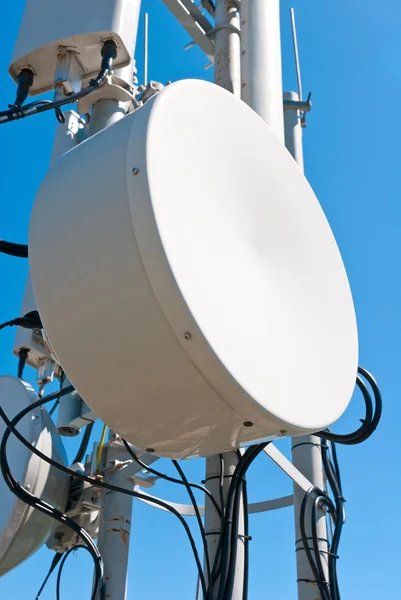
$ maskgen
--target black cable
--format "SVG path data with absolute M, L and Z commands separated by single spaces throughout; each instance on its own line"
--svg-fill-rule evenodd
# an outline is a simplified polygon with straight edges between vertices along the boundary
M 340 596 L 338 584 L 337 571 L 337 559 L 338 551 L 343 524 L 344 506 L 345 501 L 342 494 L 341 486 L 338 481 L 335 471 L 335 468 L 329 459 L 328 452 L 328 446 L 327 441 L 322 440 L 322 460 L 326 476 L 334 497 L 335 505 L 335 511 L 334 530 L 333 537 L 331 542 L 329 560 L 329 577 L 332 600 L 340 600 Z
M 64 553 L 60 553 L 56 552 L 54 556 L 51 564 L 47 574 L 36 596 L 35 600 L 39 600 L 40 597 L 52 573 L 61 559 Z
M 314 497 L 314 501 L 316 500 L 320 506 L 325 505 L 331 513 L 335 513 L 335 509 L 332 501 L 328 498 L 324 492 L 314 485 L 305 494 L 301 505 L 300 518 L 300 529 L 303 547 L 321 596 L 321 600 L 332 600 L 330 596 L 330 591 L 328 587 L 328 582 L 320 576 L 321 571 L 317 566 L 321 560 L 321 555 L 319 551 L 317 553 L 314 546 L 314 557 L 309 546 L 309 541 L 306 529 L 306 508 L 310 499 Z
M 319 579 L 325 587 L 326 591 L 328 597 L 332 598 L 329 582 L 331 582 L 326 580 L 324 569 L 323 559 L 319 545 L 319 539 L 317 531 L 317 512 L 322 506 L 322 502 L 320 497 L 315 497 L 312 503 L 311 518 L 311 533 L 313 550 L 315 555 L 316 563 L 319 576 Z
M 84 545 L 78 544 L 68 549 L 64 554 L 61 561 L 58 572 L 57 576 L 56 587 L 56 600 L 60 600 L 61 599 L 60 592 L 60 588 L 62 571 L 64 567 L 66 560 L 71 553 L 82 548 L 90 553 L 90 551 L 88 547 Z
M 0 252 L 12 256 L 22 258 L 28 258 L 28 246 L 25 244 L 21 244 L 5 241 L 7 240 L 0 240 Z
M 224 459 L 222 454 L 219 454 L 220 468 L 219 490 L 220 504 L 222 516 L 224 513 L 225 508 L 224 491 Z
M 0 330 L 1 330 L 8 326 L 12 327 L 13 326 L 18 326 L 29 329 L 42 329 L 42 323 L 38 311 L 31 311 L 22 317 L 18 317 L 9 321 L 3 322 L 5 323 L 0 324 Z
M 139 492 L 122 488 L 72 470 L 48 457 L 33 446 L 18 432 L 16 426 L 21 419 L 32 410 L 54 399 L 58 395 L 64 395 L 74 390 L 72 385 L 62 390 L 49 395 L 38 400 L 21 411 L 10 421 L 0 406 L 0 417 L 5 421 L 7 428 L 3 436 L 0 448 L 0 463 L 4 479 L 11 490 L 16 496 L 21 489 L 28 496 L 33 496 L 14 481 L 16 485 L 10 485 L 8 481 L 9 469 L 5 451 L 7 441 L 11 433 L 17 437 L 25 447 L 49 464 L 75 478 L 88 482 L 93 486 L 129 495 L 152 503 L 162 507 L 176 516 L 184 527 L 193 552 L 202 586 L 204 597 L 207 597 L 207 589 L 201 562 L 193 536 L 187 523 L 180 513 L 172 506 L 156 498 L 151 498 Z M 73 521 L 56 509 L 33 497 L 39 504 L 36 508 L 64 523 L 68 523 L 75 532 L 86 540 L 84 534 L 91 540 L 90 536 Z M 97 562 L 95 567 L 101 566 L 103 574 L 103 563 L 99 554 L 99 566 Z
M 96 78 L 90 81 L 88 86 L 84 89 L 74 94 L 67 96 L 56 101 L 51 101 L 47 103 L 36 104 L 32 104 L 25 107 L 13 107 L 6 111 L 0 114 L 0 124 L 6 123 L 46 111 L 59 108 L 67 104 L 76 102 L 100 87 L 106 80 L 112 69 L 113 61 L 117 55 L 117 47 L 115 41 L 110 39 L 105 41 L 102 47 L 101 54 L 102 55 L 101 68 Z M 58 120 L 64 118 L 58 111 Z
M 341 494 L 342 492 L 342 485 L 340 469 L 338 460 L 337 451 L 336 445 L 335 442 L 331 441 L 330 444 L 331 453 L 333 458 L 333 463 L 335 474 L 336 480 L 339 487 Z M 326 440 L 322 440 L 322 446 L 324 449 L 326 441 Z
M 244 561 L 243 584 L 243 589 L 242 600 L 248 600 L 249 573 L 249 543 L 250 539 L 249 534 L 249 507 L 248 503 L 247 482 L 245 478 L 244 480 L 242 493 L 243 503 L 244 525 Z
M 21 107 L 25 101 L 28 95 L 30 87 L 32 86 L 34 79 L 34 74 L 32 70 L 28 68 L 23 68 L 20 72 L 17 78 L 17 88 L 16 99 L 13 105 L 8 108 Z
M 18 362 L 18 371 L 17 376 L 20 380 L 23 376 L 23 373 L 26 362 L 29 352 L 29 348 L 21 348 L 18 354 L 19 359 Z
M 194 509 L 200 532 L 204 549 L 204 554 L 206 566 L 207 580 L 209 583 L 208 596 L 204 599 L 210 598 L 210 595 L 212 586 L 210 585 L 211 579 L 211 568 L 209 552 L 204 528 L 198 505 L 191 487 L 187 479 L 183 470 L 176 459 L 171 461 L 177 470 L 183 482 L 189 496 Z
M 63 390 L 60 390 L 51 394 L 32 403 L 10 421 L 0 405 L 0 415 L 7 427 L 2 438 L 0 449 L 0 465 L 2 474 L 5 482 L 11 492 L 15 495 L 23 502 L 52 518 L 71 528 L 87 545 L 94 561 L 96 574 L 96 582 L 91 600 L 95 600 L 97 589 L 100 588 L 100 599 L 105 600 L 105 593 L 103 572 L 104 570 L 102 558 L 95 543 L 89 534 L 73 520 L 57 509 L 29 492 L 15 479 L 10 469 L 7 457 L 6 446 L 11 432 L 19 438 L 33 453 L 42 455 L 42 457 L 48 458 L 40 452 L 25 439 L 18 431 L 15 426 L 23 417 L 31 411 L 54 399 L 57 395 L 62 396 L 74 390 L 73 386 L 69 386 Z M 69 471 L 66 467 L 49 459 L 57 465 Z
M 48 412 L 49 412 L 49 416 L 52 416 L 54 413 L 60 402 L 60 398 L 58 397 L 55 401 L 52 407 Z M 63 386 L 65 378 L 65 374 L 62 370 L 61 372 L 61 376 L 59 376 L 59 382 L 60 386 L 59 389 L 61 390 Z
M 183 481 L 179 479 L 169 476 L 161 472 L 156 470 L 145 463 L 136 455 L 130 446 L 127 441 L 121 438 L 121 442 L 122 441 L 127 451 L 133 459 L 138 464 L 144 469 L 158 477 L 167 481 L 181 485 L 185 485 Z M 199 484 L 195 483 L 189 482 L 189 486 L 193 488 L 201 490 L 202 492 L 206 494 L 213 504 L 220 517 L 222 517 L 222 511 L 219 506 L 215 499 L 209 490 L 205 487 Z
M 230 600 L 232 596 L 234 583 L 235 569 L 236 548 L 238 541 L 238 530 L 239 516 L 240 498 L 243 485 L 243 478 L 250 465 L 263 450 L 266 447 L 267 443 L 249 447 L 236 465 L 232 478 L 228 494 L 223 528 L 221 534 L 222 539 L 221 554 L 219 565 L 215 562 L 212 572 L 212 581 L 215 581 L 215 577 L 219 568 L 220 571 L 220 579 L 217 600 Z
M 82 462 L 89 444 L 90 437 L 94 426 L 94 421 L 86 426 L 79 448 L 75 457 L 71 464 L 73 464 Z
M 373 402 L 367 386 L 361 378 L 357 376 L 356 382 L 363 395 L 365 403 L 365 417 L 362 421 L 362 425 L 355 431 L 349 434 L 337 434 L 333 433 L 328 430 L 320 431 L 315 433 L 324 439 L 348 445 L 358 444 L 368 439 L 376 429 L 381 417 L 382 409 L 382 398 L 380 390 L 373 376 L 366 370 L 359 366 L 358 373 L 364 377 L 368 382 L 373 392 L 375 403 L 375 408 L 373 412 Z

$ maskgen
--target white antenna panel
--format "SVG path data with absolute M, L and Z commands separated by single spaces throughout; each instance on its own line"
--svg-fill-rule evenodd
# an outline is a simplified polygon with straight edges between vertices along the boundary
M 106 424 L 137 447 L 170 457 L 217 454 L 261 438 L 318 431 L 336 421 L 346 408 L 353 392 L 357 368 L 357 333 L 354 309 L 347 277 L 333 234 L 310 186 L 293 159 L 264 122 L 250 108 L 221 88 L 205 82 L 186 80 L 167 87 L 137 111 L 73 149 L 52 166 L 37 195 L 30 224 L 29 251 L 33 288 L 39 311 L 51 343 L 65 371 L 83 399 Z
M 56 521 L 18 499 L 8 488 L 2 477 L 0 479 L 0 576 L 5 574 L 33 554 L 47 539 L 53 527 L 58 526 Z M 28 450 L 15 436 L 11 435 L 7 447 L 7 455 L 11 471 L 18 482 L 32 494 L 38 497 L 63 512 L 67 503 L 69 487 L 69 476 L 52 467 Z M 18 424 L 18 430 L 29 442 L 46 455 L 65 465 L 67 461 L 64 449 L 54 425 L 46 410 L 42 407 L 31 412 Z M 10 376 L 0 376 L 0 402 L 8 417 L 12 418 L 39 398 L 29 384 Z M 5 432 L 5 423 L 0 420 L 0 440 Z
M 27 0 L 9 71 L 15 81 L 22 68 L 29 67 L 33 70 L 35 75 L 34 82 L 30 90 L 30 95 L 40 94 L 52 88 L 60 47 L 76 52 L 76 57 L 82 69 L 82 78 L 86 79 L 98 74 L 101 60 L 100 53 L 103 40 L 114 38 L 118 46 L 114 69 L 130 64 L 136 36 L 135 15 L 140 9 L 140 0 L 98 0 L 94 3 L 87 0 L 69 0 L 65 4 L 58 0 Z

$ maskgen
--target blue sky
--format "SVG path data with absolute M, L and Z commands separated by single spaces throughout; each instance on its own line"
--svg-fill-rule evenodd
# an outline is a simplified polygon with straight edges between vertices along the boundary
M 371 0 L 339 0 L 335 4 L 313 0 L 295 1 L 304 91 L 312 91 L 313 107 L 304 136 L 305 172 L 324 209 L 335 234 L 346 265 L 353 292 L 359 326 L 360 362 L 376 376 L 384 395 L 383 419 L 376 434 L 362 446 L 339 448 L 348 517 L 340 547 L 339 576 L 343 599 L 397 598 L 399 585 L 393 574 L 399 571 L 401 526 L 395 512 L 401 491 L 398 423 L 401 417 L 399 379 L 401 327 L 400 322 L 401 293 L 400 270 L 401 176 L 399 147 L 400 123 L 396 109 L 401 90 L 399 62 L 401 54 L 401 4 L 395 0 L 378 3 Z M 196 577 L 195 567 L 185 535 L 174 517 L 134 502 L 128 599 L 188 600 L 195 597 Z M 45 114 L 1 127 L 0 238 L 21 242 L 26 241 L 31 206 L 38 187 L 47 170 L 56 122 L 52 114 Z M 274 599 L 291 600 L 296 598 L 293 512 L 289 508 L 251 517 L 251 551 L 250 600 Z M 212 79 L 212 70 L 203 70 L 207 60 L 197 48 L 183 51 L 189 37 L 159 0 L 143 0 L 143 9 L 150 13 L 149 77 L 163 82 L 186 78 Z M 0 581 L 0 597 L 34 598 L 53 555 L 45 548 Z M 0 322 L 18 315 L 28 266 L 25 261 L 0 255 L 1 293 Z M 7 72 L 25 1 L 15 0 L 3 9 L 2 52 L 0 58 L 0 97 L 3 108 L 14 99 L 15 87 Z M 291 493 L 289 480 L 266 457 L 258 459 L 249 476 L 251 502 Z M 78 600 L 90 598 L 91 560 L 85 553 L 69 559 L 62 588 L 64 599 L 72 595 Z M 291 2 L 282 0 L 283 85 L 287 91 L 296 87 L 288 12 Z M 0 374 L 16 373 L 16 360 L 11 354 L 14 332 L 8 329 L 0 333 Z M 335 428 L 339 433 L 355 429 L 364 406 L 357 396 Z M 154 493 L 179 501 L 186 501 L 184 491 L 159 482 Z M 204 466 L 202 460 L 185 463 L 184 467 L 192 479 L 202 479 Z M 142 38 L 139 34 L 137 60 L 140 78 L 142 65 Z M 42 598 L 48 600 L 56 597 L 52 580 Z M 66 448 L 72 453 L 77 442 L 70 442 Z M 284 440 L 280 445 L 287 453 L 289 444 Z M 170 470 L 165 460 L 158 465 Z

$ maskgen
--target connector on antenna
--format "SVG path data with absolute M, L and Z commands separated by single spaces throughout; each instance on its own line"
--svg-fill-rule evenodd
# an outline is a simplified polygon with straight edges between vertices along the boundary
M 14 103 L 13 107 L 21 107 L 25 101 L 27 97 L 34 80 L 34 74 L 32 70 L 28 67 L 21 70 L 17 78 L 17 88 L 16 99 Z
M 109 39 L 104 42 L 101 51 L 102 60 L 101 65 L 101 70 L 105 69 L 111 71 L 113 66 L 113 62 L 117 56 L 117 44 L 113 39 Z

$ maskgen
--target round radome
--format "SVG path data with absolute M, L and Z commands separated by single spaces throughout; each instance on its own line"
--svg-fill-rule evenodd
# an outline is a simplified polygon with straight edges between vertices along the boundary
M 132 114 L 65 154 L 51 169 L 40 188 L 33 208 L 29 240 L 32 281 L 39 310 L 52 347 L 77 391 L 105 423 L 140 448 L 153 448 L 158 455 L 174 457 L 215 454 L 261 438 L 308 433 L 329 426 L 343 413 L 353 393 L 357 367 L 357 330 L 352 298 L 344 266 L 335 239 L 314 193 L 296 163 L 267 126 L 250 108 L 217 85 L 190 80 L 173 83 Z M 74 180 L 74 191 L 63 184 Z
M 0 576 L 4 575 L 30 556 L 46 541 L 56 521 L 18 499 L 8 488 L 3 478 L 0 476 Z M 7 456 L 11 471 L 16 480 L 32 494 L 37 496 L 63 512 L 67 504 L 69 485 L 69 476 L 52 467 L 31 452 L 12 434 L 6 446 Z M 66 465 L 67 461 L 64 449 L 55 427 L 45 408 L 42 407 L 34 410 L 21 420 L 17 428 L 28 442 L 53 459 Z M 0 403 L 9 419 L 13 417 L 39 398 L 31 386 L 22 380 L 9 376 L 0 376 Z M 3 437 L 6 427 L 4 422 L 0 419 L 0 439 Z

